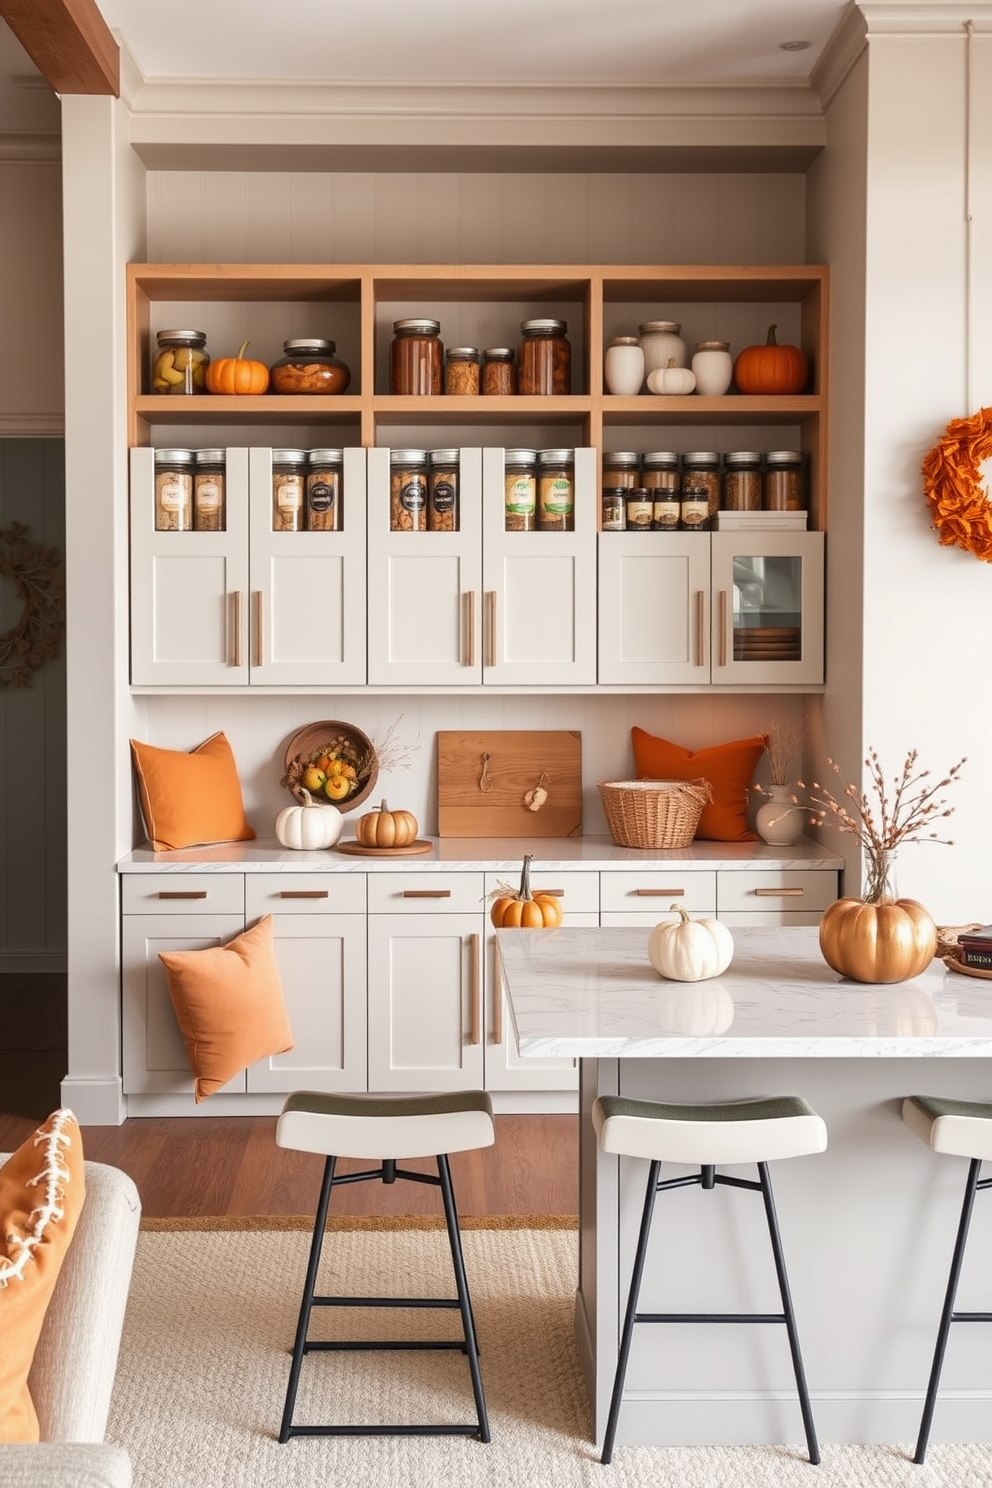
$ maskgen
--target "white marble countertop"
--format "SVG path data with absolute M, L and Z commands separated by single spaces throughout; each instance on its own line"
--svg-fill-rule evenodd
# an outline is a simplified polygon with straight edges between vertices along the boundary
M 170 852 L 139 848 L 124 856 L 117 865 L 120 873 L 195 873 L 214 872 L 273 873 L 438 871 L 452 869 L 518 873 L 524 853 L 532 853 L 534 872 L 580 870 L 609 871 L 676 867 L 681 870 L 800 869 L 841 870 L 844 860 L 821 845 L 805 838 L 790 847 L 771 847 L 760 841 L 740 843 L 694 841 L 689 848 L 666 850 L 622 848 L 614 844 L 610 836 L 543 839 L 425 838 L 432 843 L 431 852 L 420 855 L 361 856 L 346 854 L 334 848 L 317 851 L 299 851 L 283 848 L 274 836 Z
M 647 929 L 561 927 L 553 930 L 498 930 L 497 937 L 506 989 L 521 1055 L 533 1057 L 624 1058 L 912 1057 L 919 1056 L 989 1057 L 992 1053 L 992 983 L 949 972 L 939 959 L 913 981 L 883 986 L 869 986 L 840 978 L 821 957 L 817 927 L 735 928 L 735 954 L 729 970 L 720 977 L 692 984 L 664 980 L 647 961 Z

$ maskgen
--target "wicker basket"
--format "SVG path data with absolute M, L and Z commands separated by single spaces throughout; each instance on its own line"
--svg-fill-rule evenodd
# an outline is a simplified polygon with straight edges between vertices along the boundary
M 650 780 L 597 782 L 611 835 L 617 845 L 636 848 L 678 848 L 688 846 L 693 840 L 703 806 L 712 799 L 712 785 L 703 778 L 690 781 L 666 781 Z

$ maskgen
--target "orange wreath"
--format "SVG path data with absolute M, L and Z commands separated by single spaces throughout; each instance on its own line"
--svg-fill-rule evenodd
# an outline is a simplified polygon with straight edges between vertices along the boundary
M 981 464 L 992 456 L 992 408 L 986 407 L 971 417 L 950 421 L 943 436 L 925 457 L 922 468 L 926 498 L 931 511 L 932 525 L 938 532 L 940 545 L 956 545 L 986 562 L 992 562 L 992 502 L 981 480 Z

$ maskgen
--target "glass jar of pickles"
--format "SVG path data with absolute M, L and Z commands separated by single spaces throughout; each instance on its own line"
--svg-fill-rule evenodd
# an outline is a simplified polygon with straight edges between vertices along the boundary
M 537 528 L 542 531 L 574 531 L 574 449 L 550 449 L 538 452 L 537 461 L 538 486 L 537 499 Z
M 195 330 L 170 329 L 158 331 L 156 336 L 157 348 L 153 358 L 151 377 L 153 394 L 184 395 L 205 393 L 205 375 L 210 359 L 206 349 L 206 332 Z

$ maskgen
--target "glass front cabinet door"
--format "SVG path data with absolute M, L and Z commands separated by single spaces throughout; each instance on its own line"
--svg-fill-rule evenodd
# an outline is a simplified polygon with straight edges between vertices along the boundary
M 819 532 L 719 533 L 711 534 L 711 682 L 733 684 L 822 683 L 824 673 L 823 597 L 824 591 L 824 534 Z

